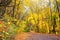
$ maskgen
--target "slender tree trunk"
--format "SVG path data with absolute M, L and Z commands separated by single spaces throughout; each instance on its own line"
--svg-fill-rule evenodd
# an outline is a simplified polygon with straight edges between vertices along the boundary
M 51 15 L 51 19 L 53 28 L 52 33 L 56 33 L 55 29 L 56 27 L 56 20 L 55 16 L 56 15 L 52 16 L 52 12 L 55 11 L 53 12 L 57 12 L 55 10 L 56 7 L 55 7 L 56 3 L 54 5 L 54 8 L 55 6 L 54 10 L 52 11 L 51 6 L 50 7 Z M 55 0 L 53 1 L 55 2 Z M 51 2 L 49 3 L 51 4 Z
M 60 8 L 59 10 L 60 4 L 59 6 L 57 0 L 54 1 L 56 1 L 57 11 L 58 9 L 59 18 L 60 20 Z
M 53 28 L 52 32 L 55 33 L 56 33 L 56 29 L 55 31 L 56 25 L 56 18 L 54 16 L 53 21 Z

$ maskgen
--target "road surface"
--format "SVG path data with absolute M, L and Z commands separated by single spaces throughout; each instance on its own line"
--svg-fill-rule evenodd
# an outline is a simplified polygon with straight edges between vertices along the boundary
M 17 35 L 16 35 L 14 40 L 60 40 L 60 36 L 59 35 L 51 34 L 46 34 L 34 33 L 28 32 L 30 33 L 21 33 Z

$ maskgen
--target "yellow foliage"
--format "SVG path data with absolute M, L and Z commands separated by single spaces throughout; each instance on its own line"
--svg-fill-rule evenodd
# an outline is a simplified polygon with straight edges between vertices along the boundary
M 36 25 L 35 20 L 32 20 L 30 21 L 32 25 L 35 25 L 35 23 Z
M 8 24 L 11 24 L 9 21 Z
M 40 20 L 39 23 L 39 28 L 42 29 L 42 20 Z
M 29 6 L 30 4 L 30 0 L 24 0 L 24 4 L 25 6 Z
M 17 0 L 16 3 L 17 4 L 19 4 L 20 0 Z
M 28 21 L 32 20 L 34 18 L 32 17 L 28 17 Z
M 57 0 L 58 3 L 60 3 L 60 0 Z
M 54 12 L 53 11 L 52 16 L 55 16 L 57 14 Z
M 39 15 L 37 13 L 33 13 L 32 17 L 33 17 L 36 22 L 37 20 Z
M 49 20 L 45 18 L 47 18 L 50 17 L 51 13 L 50 7 L 48 6 L 43 9 L 40 10 L 40 8 L 38 7 L 38 5 L 36 5 L 36 2 L 38 2 L 38 0 L 16 0 L 15 10 L 14 10 L 14 17 L 11 17 L 11 16 L 7 15 L 7 13 L 4 14 L 4 19 L 7 19 L 8 22 L 8 24 L 12 29 L 11 25 L 13 22 L 11 22 L 11 18 L 15 18 L 12 21 L 15 21 L 16 22 L 16 27 L 18 25 L 19 26 L 18 33 L 19 31 L 23 31 L 25 27 L 27 27 L 27 25 L 28 23 L 31 23 L 32 25 L 35 25 L 34 27 L 37 25 L 39 26 L 39 29 L 45 29 L 47 33 L 49 32 L 49 26 L 51 24 L 47 23 L 48 20 L 50 23 L 52 22 L 50 22 L 51 20 L 50 19 Z M 23 17 L 22 21 L 21 18 L 23 15 L 25 15 L 25 12 L 24 12 L 26 10 L 24 7 L 26 6 L 26 7 L 29 7 L 29 8 L 27 8 L 26 14 L 27 14 L 26 16 Z M 52 12 L 52 16 L 55 16 L 56 14 L 55 12 Z M 8 11 L 10 8 L 7 7 L 6 9 L 7 11 L 6 12 L 8 11 L 8 12 L 10 12 Z M 59 20 L 57 21 L 57 25 L 59 26 Z M 54 0 L 50 0 L 52 3 Z M 57 0 L 58 2 L 60 2 L 60 0 Z M 18 17 L 20 18 L 18 19 Z M 35 6 L 37 6 L 35 7 Z M 13 0 L 12 0 L 13 1 Z M 33 3 L 32 2 L 33 2 Z M 41 6 L 41 5 L 40 5 Z M 58 14 L 58 13 L 57 13 Z M 47 20 L 47 21 L 46 21 Z M 1 25 L 0 26 L 1 26 Z

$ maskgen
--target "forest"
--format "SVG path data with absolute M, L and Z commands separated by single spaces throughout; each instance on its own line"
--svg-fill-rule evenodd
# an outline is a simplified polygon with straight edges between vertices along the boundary
M 38 33 L 43 33 L 52 34 L 52 33 L 56 34 L 60 34 L 60 0 L 0 0 L 0 35 L 4 36 L 2 35 L 5 34 L 6 34 L 5 37 L 8 37 L 9 35 L 9 37 L 16 34 L 23 32 L 32 32 L 30 31 Z

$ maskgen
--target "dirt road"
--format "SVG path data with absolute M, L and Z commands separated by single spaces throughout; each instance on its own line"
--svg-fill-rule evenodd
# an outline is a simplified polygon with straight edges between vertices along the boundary
M 34 33 L 28 32 L 30 33 L 21 33 L 17 35 L 16 34 L 15 40 L 60 40 L 60 36 L 59 35 L 51 34 L 46 34 Z

